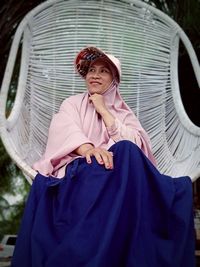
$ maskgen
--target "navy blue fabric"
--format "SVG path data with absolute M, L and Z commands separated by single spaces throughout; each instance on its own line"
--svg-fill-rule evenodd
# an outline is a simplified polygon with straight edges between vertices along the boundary
M 43 176 L 39 174 L 35 177 L 26 206 L 12 262 L 12 267 L 191 267 L 195 267 L 194 247 L 195 241 L 194 236 L 192 190 L 192 184 L 189 177 L 172 178 L 168 176 L 160 174 L 137 146 L 128 141 L 121 141 L 109 148 L 114 154 L 114 170 L 107 170 L 96 162 L 95 158 L 92 158 L 92 164 L 87 164 L 84 158 L 77 159 L 68 166 L 65 177 L 61 179 Z

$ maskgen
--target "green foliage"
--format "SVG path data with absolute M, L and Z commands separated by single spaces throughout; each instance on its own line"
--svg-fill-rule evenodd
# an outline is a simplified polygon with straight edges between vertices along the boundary
M 192 43 L 195 49 L 200 49 L 200 24 L 199 20 L 200 16 L 200 1 L 196 0 L 149 0 L 145 2 L 147 2 L 152 5 L 155 6 L 166 14 L 167 14 L 172 18 L 181 26 L 188 36 Z
M 0 141 L 0 194 L 1 196 L 5 193 L 9 191 L 13 193 L 14 193 L 14 189 L 12 185 L 12 177 L 18 175 L 19 171 L 15 164 L 12 162 L 5 149 L 2 143 L 1 138 Z
M 0 138 L 0 239 L 5 234 L 16 234 L 19 227 L 20 222 L 25 204 L 25 202 L 30 186 L 23 175 L 19 169 L 12 161 L 8 155 L 2 143 Z M 16 201 L 14 204 L 10 204 L 8 200 L 12 197 L 16 197 Z M 21 196 L 19 201 L 17 200 L 17 196 Z
M 146 2 L 159 9 L 176 21 L 181 27 L 189 38 L 199 59 L 200 54 L 200 0 L 143 0 Z M 188 54 L 182 42 L 180 42 L 179 51 L 179 78 L 180 90 L 183 103 L 185 109 L 187 114 L 191 120 L 195 125 L 200 126 L 200 122 L 199 103 L 200 95 L 199 86 L 198 86 Z
M 12 161 L 8 155 L 0 138 L 0 239 L 3 234 L 14 234 L 17 232 L 22 215 L 25 204 L 25 202 L 30 186 L 19 169 Z M 0 50 L 1 63 L 0 70 L 0 85 L 3 76 L 13 36 L 19 23 L 28 12 L 30 10 L 45 0 L 29 0 L 31 1 L 23 0 L 19 1 L 11 0 L 2 0 L 1 3 L 0 14 L 1 18 L 0 23 L 0 43 L 2 44 Z M 9 114 L 12 107 L 15 96 L 17 86 L 19 69 L 20 49 L 19 51 L 10 88 L 7 105 L 7 115 Z M 14 196 L 18 196 L 21 195 L 20 200 L 16 200 L 13 205 L 7 200 Z
M 2 202 L 6 201 L 5 200 L 1 198 L 0 201 L 1 210 L 0 217 L 0 239 L 2 238 L 4 234 L 15 234 L 18 232 L 22 216 L 24 208 L 25 208 L 25 200 L 20 201 L 14 205 L 9 205 L 8 202 L 6 207 L 6 204 L 2 210 Z M 3 218 L 2 216 L 3 214 Z
M 32 9 L 38 5 L 42 2 L 46 1 L 44 0 L 22 0 L 18 1 L 14 0 L 1 0 L 0 17 L 1 17 L 0 24 L 0 43 L 2 44 L 0 50 L 0 56 L 1 60 L 0 69 L 0 85 L 2 80 L 6 64 L 7 61 L 10 48 L 13 38 L 13 36 L 17 28 L 17 27 L 25 15 Z

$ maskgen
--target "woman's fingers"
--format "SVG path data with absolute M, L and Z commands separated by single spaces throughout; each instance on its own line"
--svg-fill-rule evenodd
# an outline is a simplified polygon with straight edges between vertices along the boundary
M 85 155 L 87 163 L 91 163 L 91 156 L 95 156 L 96 159 L 99 164 L 104 164 L 106 169 L 113 169 L 113 153 L 108 151 L 104 149 L 98 148 L 91 148 L 93 149 L 89 149 L 86 153 Z
M 109 169 L 113 169 L 113 157 L 111 153 L 107 151 L 105 152 L 107 153 L 102 153 L 101 156 L 105 165 L 105 168 Z
M 99 151 L 95 151 L 93 155 L 94 155 L 96 159 L 99 164 L 104 164 L 103 157 L 102 156 L 102 152 L 98 150 Z
M 91 157 L 89 153 L 86 153 L 85 155 L 87 163 L 89 163 L 90 165 L 91 161 Z
M 100 112 L 106 109 L 106 108 L 103 97 L 102 95 L 96 93 L 94 94 L 93 95 L 89 97 L 89 99 L 93 104 L 96 111 L 100 114 L 102 113 Z

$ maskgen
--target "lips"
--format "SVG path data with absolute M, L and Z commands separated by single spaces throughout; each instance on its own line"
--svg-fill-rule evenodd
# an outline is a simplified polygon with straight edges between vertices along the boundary
M 90 81 L 91 86 L 92 85 L 96 85 L 95 84 L 101 85 L 101 83 L 97 81 Z

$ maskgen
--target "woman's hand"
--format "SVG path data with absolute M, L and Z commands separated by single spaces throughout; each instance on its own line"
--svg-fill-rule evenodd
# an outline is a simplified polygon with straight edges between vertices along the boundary
M 113 153 L 108 151 L 105 149 L 99 148 L 95 148 L 93 147 L 86 151 L 84 155 L 86 158 L 87 163 L 91 164 L 91 156 L 95 156 L 96 159 L 98 163 L 102 165 L 104 164 L 106 169 L 113 169 Z
M 103 96 L 96 93 L 89 97 L 89 99 L 93 104 L 95 109 L 101 116 L 106 126 L 109 127 L 113 125 L 115 120 L 114 116 L 109 112 L 104 102 Z
M 93 104 L 95 108 L 95 109 L 100 115 L 104 112 L 108 110 L 107 109 L 104 102 L 103 96 L 99 94 L 96 93 L 92 95 L 89 98 L 89 99 Z

